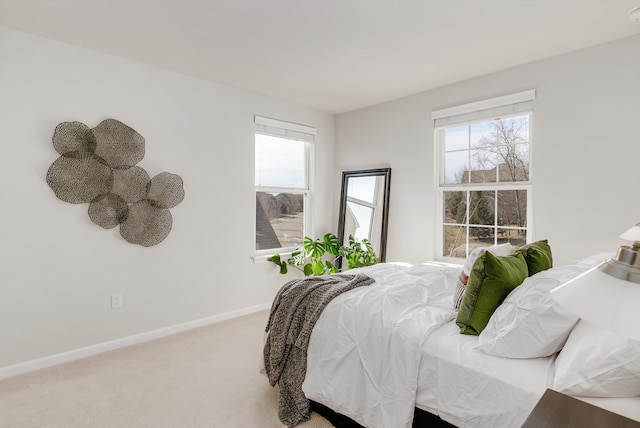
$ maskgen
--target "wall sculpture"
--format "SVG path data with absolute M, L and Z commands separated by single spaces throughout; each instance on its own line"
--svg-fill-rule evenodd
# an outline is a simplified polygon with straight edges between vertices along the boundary
M 140 134 L 125 124 L 114 119 L 106 119 L 92 129 L 80 122 L 63 122 L 56 127 L 53 136 L 53 146 L 61 156 L 50 166 L 46 178 L 48 184 L 59 199 L 73 204 L 89 203 L 88 214 L 92 222 L 106 229 L 110 229 L 120 225 L 120 234 L 126 241 L 147 247 L 159 244 L 167 237 L 172 227 L 172 216 L 169 209 L 179 204 L 184 198 L 183 182 L 180 176 L 165 172 L 151 178 L 144 169 L 135 165 L 143 159 L 145 152 L 145 140 Z

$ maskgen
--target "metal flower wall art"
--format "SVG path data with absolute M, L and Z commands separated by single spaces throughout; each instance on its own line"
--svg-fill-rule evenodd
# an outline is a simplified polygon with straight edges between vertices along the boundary
M 49 167 L 46 178 L 48 184 L 59 199 L 73 204 L 88 203 L 88 214 L 92 222 L 106 229 L 110 229 L 120 225 L 120 234 L 126 241 L 147 247 L 157 245 L 167 237 L 172 227 L 172 216 L 169 209 L 179 204 L 184 198 L 183 182 L 180 176 L 165 172 L 151 178 L 145 170 L 137 165 L 145 155 L 145 140 L 140 134 L 125 124 L 114 119 L 106 119 L 92 129 L 80 122 L 63 122 L 56 127 L 53 136 L 53 146 L 61 156 Z

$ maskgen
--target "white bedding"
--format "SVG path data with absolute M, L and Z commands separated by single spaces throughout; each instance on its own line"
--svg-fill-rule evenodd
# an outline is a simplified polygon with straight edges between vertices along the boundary
M 386 263 L 351 271 L 364 273 L 375 279 L 377 283 L 342 294 L 329 303 L 314 327 L 308 349 L 308 365 L 303 390 L 307 397 L 349 417 L 367 428 L 410 427 L 415 407 L 428 411 L 459 427 L 514 427 L 522 424 L 552 381 L 555 356 L 531 359 L 513 359 L 491 356 L 474 349 L 479 337 L 461 335 L 454 321 L 456 314 L 451 305 L 460 266 L 430 263 L 420 265 L 394 264 Z M 640 398 L 577 398 L 640 421 Z
M 552 371 L 554 357 L 530 359 L 511 359 L 491 356 L 473 349 L 478 341 L 478 336 L 461 335 L 453 320 L 430 335 L 422 349 L 423 353 L 416 404 L 417 407 L 438 415 L 444 420 L 460 428 L 473 427 L 502 427 L 509 428 L 521 426 L 547 388 L 548 376 Z
M 460 334 L 453 320 L 432 333 L 423 345 L 416 403 L 416 407 L 438 415 L 444 420 L 460 428 L 473 427 L 511 428 L 521 426 L 547 388 L 553 383 L 555 356 L 531 359 L 514 359 L 491 356 L 474 349 L 479 337 Z M 584 401 L 640 422 L 640 397 L 616 398 L 575 397 Z
M 586 397 L 575 397 L 581 400 L 596 406 L 601 407 L 612 412 L 617 413 L 630 419 L 635 420 L 640 422 L 640 397 L 612 398 Z
M 369 428 L 411 427 L 413 417 L 422 345 L 429 333 L 456 317 L 451 301 L 460 267 L 448 265 L 428 264 L 411 266 L 404 264 L 381 264 L 356 270 L 374 278 L 377 283 L 339 296 L 326 307 L 316 324 L 310 339 L 308 351 L 308 365 L 303 391 L 309 399 L 319 402 Z

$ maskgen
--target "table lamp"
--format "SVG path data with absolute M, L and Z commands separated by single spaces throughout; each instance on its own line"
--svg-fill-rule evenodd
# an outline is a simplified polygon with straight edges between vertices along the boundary
M 640 341 L 640 222 L 622 234 L 620 238 L 633 242 L 632 246 L 620 246 L 615 257 L 589 270 L 569 281 L 551 290 L 552 298 L 562 306 L 577 316 L 587 321 L 622 335 Z

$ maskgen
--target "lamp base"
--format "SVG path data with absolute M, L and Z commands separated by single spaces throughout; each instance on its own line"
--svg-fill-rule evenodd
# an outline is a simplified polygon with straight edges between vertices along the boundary
M 637 247 L 621 246 L 618 250 L 615 259 L 612 259 L 606 262 L 599 267 L 600 270 L 616 278 L 640 284 L 640 251 Z

